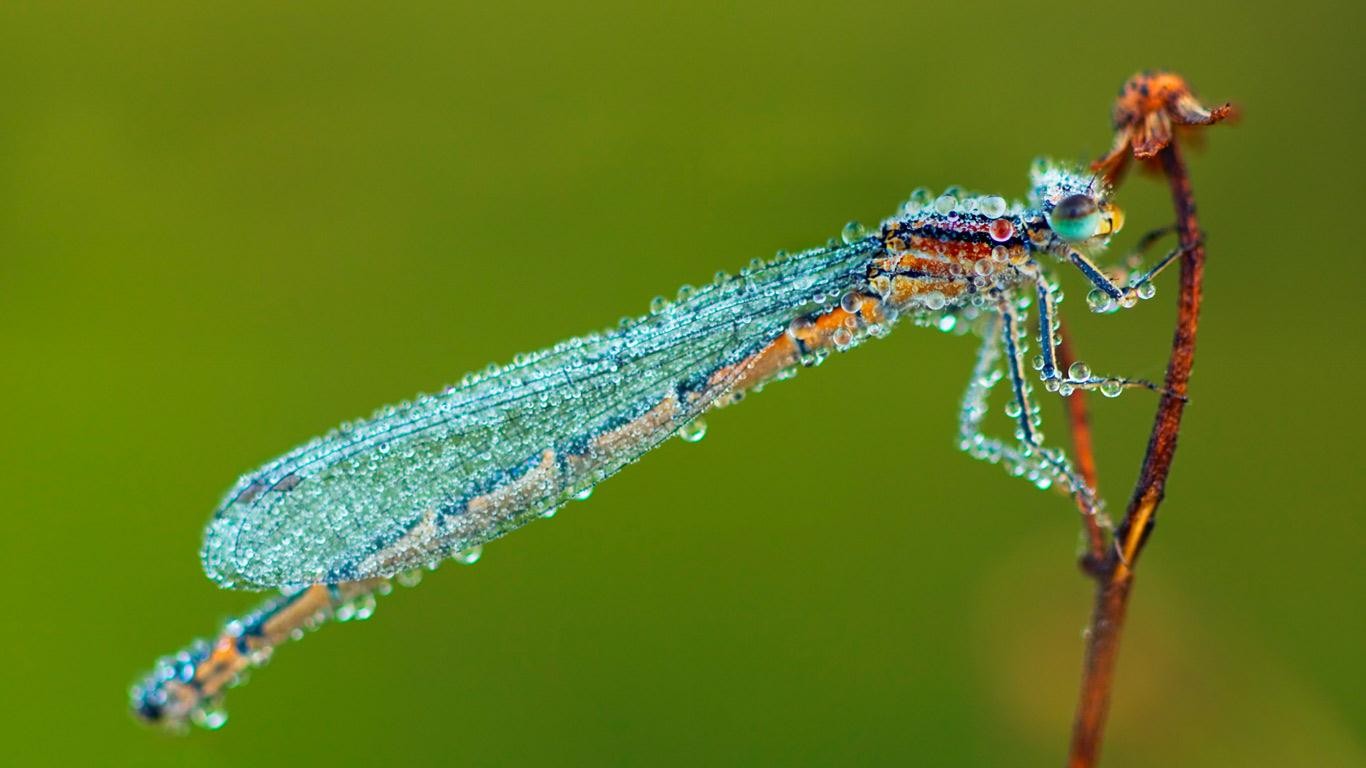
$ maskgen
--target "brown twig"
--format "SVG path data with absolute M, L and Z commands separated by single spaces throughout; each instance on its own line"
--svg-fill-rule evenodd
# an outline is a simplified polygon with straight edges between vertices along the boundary
M 1121 92 L 1114 115 L 1118 135 L 1114 150 L 1096 166 L 1112 179 L 1120 178 L 1130 149 L 1141 160 L 1155 159 L 1169 182 L 1182 249 L 1177 319 L 1162 393 L 1136 487 L 1107 552 L 1091 573 L 1097 579 L 1097 590 L 1087 638 L 1082 684 L 1074 722 L 1069 764 L 1073 768 L 1089 768 L 1096 765 L 1113 682 L 1116 661 L 1137 559 L 1152 531 L 1175 451 L 1193 363 L 1202 287 L 1204 251 L 1191 184 L 1172 126 L 1209 125 L 1233 114 L 1228 105 L 1209 111 L 1199 104 L 1179 77 L 1166 73 L 1147 73 L 1133 77 Z

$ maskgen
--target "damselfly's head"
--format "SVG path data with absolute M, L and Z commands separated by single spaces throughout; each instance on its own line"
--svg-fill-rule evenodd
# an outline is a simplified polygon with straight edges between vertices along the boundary
M 1076 167 L 1039 158 L 1031 168 L 1030 209 L 1040 214 L 1026 224 L 1030 240 L 1038 247 L 1063 256 L 1070 248 L 1088 252 L 1103 249 L 1111 236 L 1122 228 L 1124 221 L 1123 211 L 1109 201 L 1110 190 L 1101 177 Z

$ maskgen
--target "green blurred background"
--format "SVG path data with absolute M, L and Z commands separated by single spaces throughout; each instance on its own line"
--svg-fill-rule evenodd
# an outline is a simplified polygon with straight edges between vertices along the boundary
M 0 764 L 340 765 L 427 761 L 487 765 L 1060 765 L 1070 724 L 1091 590 L 1074 565 L 1078 526 L 1069 504 L 956 452 L 953 425 L 975 344 L 909 327 L 715 416 L 701 445 L 672 442 L 558 516 L 491 545 L 476 568 L 447 567 L 384 601 L 368 624 L 329 628 L 293 647 L 228 698 L 229 727 L 179 740 L 140 727 L 125 713 L 125 687 L 154 661 L 257 599 L 218 590 L 202 576 L 196 555 L 207 514 L 236 475 L 343 420 L 457 379 L 466 371 L 644 311 L 650 298 L 774 252 L 822 243 L 852 217 L 875 223 L 917 186 L 957 184 L 1019 196 L 1033 155 L 1093 158 L 1108 146 L 1110 98 L 1128 75 L 1146 66 L 1178 69 L 1210 100 L 1237 99 L 1243 123 L 1213 130 L 1191 166 L 1209 244 L 1208 285 L 1192 404 L 1158 531 L 1142 563 L 1121 662 L 1105 765 L 1362 765 L 1365 721 L 1360 500 L 1363 257 L 1351 250 L 1360 221 L 1363 101 L 1360 3 L 1138 4 L 853 3 L 689 4 L 670 8 L 548 2 L 480 4 L 4 4 L 0 13 L 0 329 L 5 361 L 1 571 L 8 586 L 0 645 Z M 1084 358 L 1099 370 L 1159 377 L 1171 327 L 1174 274 L 1140 310 L 1103 318 L 1063 305 Z M 1094 404 L 1103 486 L 1115 506 L 1128 497 L 1154 401 L 1139 393 Z M 1135 233 L 1171 219 L 1163 187 L 1138 176 L 1121 193 Z

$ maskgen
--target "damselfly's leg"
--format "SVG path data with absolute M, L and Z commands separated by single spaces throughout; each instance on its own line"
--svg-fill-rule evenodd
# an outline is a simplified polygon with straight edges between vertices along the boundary
M 1154 278 L 1188 249 L 1176 248 L 1169 252 L 1156 266 L 1135 278 L 1131 278 L 1123 288 L 1108 277 L 1085 255 L 1074 249 L 1069 251 L 1068 257 L 1095 289 L 1086 301 L 1093 311 L 1108 312 L 1118 308 L 1132 308 L 1142 298 L 1152 297 L 1144 289 Z M 1140 254 L 1168 230 L 1160 228 L 1144 236 L 1136 253 Z
M 1055 336 L 1058 329 L 1055 307 L 1055 290 L 1042 271 L 1036 271 L 1034 276 L 1039 314 L 1039 333 L 1040 353 L 1034 360 L 1034 365 L 1044 383 L 1047 390 L 1067 396 L 1077 389 L 1098 390 L 1107 397 L 1118 396 L 1124 389 L 1137 387 L 1158 390 L 1157 386 L 1145 380 L 1120 377 L 1093 375 L 1083 363 L 1074 363 L 1068 372 L 1059 372 L 1056 347 L 1060 340 Z
M 1140 298 L 1144 297 L 1143 287 L 1147 285 L 1159 274 L 1179 257 L 1188 252 L 1191 249 L 1179 247 L 1168 252 L 1155 266 L 1129 282 L 1127 290 Z M 1147 296 L 1151 296 L 1150 292 Z
M 1098 514 L 1100 506 L 1096 494 L 1072 468 L 1063 451 L 1042 445 L 1043 435 L 1038 429 L 1039 424 L 1038 409 L 1029 402 L 1030 389 L 1025 373 L 1023 362 L 1023 320 L 1007 298 L 1002 298 L 998 305 L 1001 321 L 1001 337 L 1003 341 L 1007 374 L 1012 386 L 1013 401 L 1007 414 L 1017 419 L 1016 439 L 1020 441 L 1020 452 L 1032 460 L 1033 467 L 1028 469 L 1027 476 L 1042 488 L 1052 484 L 1041 482 L 1051 475 L 1051 481 L 1064 483 L 1069 491 L 1075 495 L 1089 514 Z
M 985 332 L 969 384 L 963 396 L 959 421 L 960 448 L 975 458 L 995 463 L 1004 462 L 1013 474 L 1016 467 L 1024 467 L 1024 461 L 1018 449 L 996 438 L 987 436 L 982 431 L 981 425 L 989 410 L 989 397 L 991 390 L 1002 377 L 1000 366 L 1000 344 L 999 339 L 1001 320 L 999 316 L 994 316 Z
M 1125 290 L 1121 288 L 1098 268 L 1086 255 L 1075 249 L 1069 249 L 1068 257 L 1071 262 L 1094 287 L 1098 291 L 1111 303 L 1107 306 L 1098 301 L 1087 301 L 1095 307 L 1106 309 L 1113 305 L 1123 306 L 1122 300 L 1126 294 Z
M 1130 270 L 1137 269 L 1142 259 L 1154 245 L 1167 235 L 1176 232 L 1175 223 L 1153 229 L 1143 234 L 1121 260 Z
M 1029 401 L 1030 388 L 1021 363 L 1021 318 L 1003 298 L 998 305 L 998 313 L 986 331 L 972 378 L 964 395 L 959 426 L 961 448 L 976 458 L 1003 464 L 1012 475 L 1023 477 L 1042 489 L 1059 483 L 1078 496 L 1085 508 L 1092 513 L 1098 511 L 1099 505 L 1094 493 L 1073 470 L 1062 451 L 1044 446 L 1038 427 L 1038 411 Z M 1006 414 L 1017 421 L 1014 444 L 983 434 L 982 422 L 989 411 L 989 392 L 1003 376 L 1009 380 L 1012 398 L 1006 409 Z M 1001 360 L 1002 349 L 1006 359 Z

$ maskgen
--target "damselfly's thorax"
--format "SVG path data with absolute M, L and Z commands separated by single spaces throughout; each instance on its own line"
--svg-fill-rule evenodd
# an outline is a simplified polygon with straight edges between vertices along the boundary
M 919 190 L 907 205 L 905 213 L 884 222 L 881 232 L 883 255 L 870 266 L 870 287 L 893 305 L 923 304 L 930 310 L 962 302 L 969 296 L 1017 284 L 1023 277 L 1019 268 L 1029 260 L 1032 246 L 1027 237 L 1023 205 L 1011 205 L 999 196 L 965 195 L 953 188 L 935 197 Z
M 869 265 L 869 288 L 883 300 L 896 307 L 914 306 L 934 310 L 966 303 L 971 297 L 1006 290 L 1035 277 L 1030 265 L 1044 252 L 1065 259 L 1074 251 L 1098 251 L 1122 225 L 1122 215 L 1108 200 L 1108 189 L 1097 178 L 1066 165 L 1040 160 L 1031 168 L 1031 189 L 1027 202 L 1009 202 L 1000 196 L 969 193 L 953 186 L 937 196 L 922 188 L 913 193 L 901 214 L 885 221 L 880 232 L 882 254 Z

